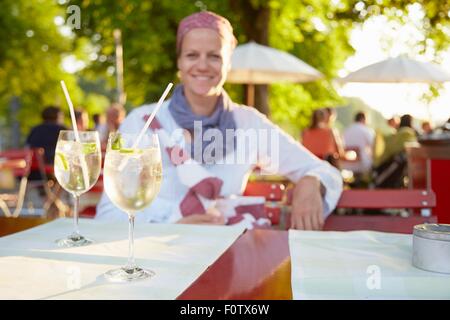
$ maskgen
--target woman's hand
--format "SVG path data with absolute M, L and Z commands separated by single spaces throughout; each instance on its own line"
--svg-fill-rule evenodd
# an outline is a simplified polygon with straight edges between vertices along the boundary
M 225 218 L 222 213 L 218 210 L 214 208 L 209 208 L 205 214 L 193 214 L 186 217 L 181 218 L 177 223 L 182 224 L 205 224 L 220 225 L 224 225 L 225 223 Z
M 295 187 L 293 195 L 293 199 L 291 217 L 291 228 L 303 230 L 321 230 L 324 224 L 323 211 L 322 194 L 324 191 L 318 178 L 310 176 L 305 176 L 299 180 Z

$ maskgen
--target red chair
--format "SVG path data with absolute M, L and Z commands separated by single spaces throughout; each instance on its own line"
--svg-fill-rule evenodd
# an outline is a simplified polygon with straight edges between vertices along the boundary
M 46 164 L 44 155 L 45 151 L 43 148 L 32 148 L 33 156 L 31 166 L 31 172 L 38 172 L 40 179 L 31 182 L 33 186 L 38 188 L 43 187 L 46 197 L 43 208 L 47 213 L 53 205 L 56 207 L 59 217 L 65 217 L 70 212 L 70 208 L 60 199 L 60 193 L 62 192 L 62 188 L 54 177 L 54 166 L 51 164 Z
M 283 206 L 282 201 L 284 200 L 285 190 L 285 185 L 282 183 L 269 182 L 259 181 L 248 182 L 248 183 L 244 192 L 244 196 L 262 196 L 266 198 L 265 210 L 268 218 L 271 220 L 272 225 L 279 225 L 282 214 L 282 210 Z
M 244 192 L 244 196 L 263 196 L 269 201 L 281 201 L 283 198 L 285 190 L 285 185 L 281 183 L 266 182 L 258 181 L 248 182 L 248 183 Z
M 18 190 L 15 190 L 15 186 L 12 186 L 11 190 L 0 194 L 0 209 L 2 210 L 6 217 L 18 217 L 22 209 L 27 187 L 28 179 L 30 172 L 33 155 L 33 151 L 30 149 L 13 149 L 0 152 L 0 158 L 3 158 L 5 162 L 11 164 L 10 170 L 12 170 L 15 177 L 20 179 Z M 13 205 L 15 208 L 12 213 L 10 209 Z
M 10 161 L 15 160 L 24 160 L 24 165 L 13 170 L 15 177 L 20 178 L 20 184 L 17 192 L 13 193 L 5 193 L 0 196 L 0 207 L 7 217 L 18 217 L 23 207 L 23 203 L 26 195 L 27 188 L 43 188 L 46 197 L 43 208 L 46 213 L 52 205 L 55 205 L 60 216 L 64 216 L 69 210 L 68 208 L 53 191 L 51 187 L 57 182 L 52 181 L 48 181 L 44 161 L 44 149 L 40 148 L 25 148 L 23 149 L 12 149 L 0 152 L 0 158 L 5 158 Z M 40 172 L 40 180 L 30 180 L 30 173 L 34 171 Z M 10 206 L 15 206 L 14 213 L 9 210 Z
M 274 204 L 268 204 L 266 203 L 265 207 L 265 211 L 273 226 L 274 225 L 280 225 L 281 218 L 282 214 L 282 208 L 280 205 Z

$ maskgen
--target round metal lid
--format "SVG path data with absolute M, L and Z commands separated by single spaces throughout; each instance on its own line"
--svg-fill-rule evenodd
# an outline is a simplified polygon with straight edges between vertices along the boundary
M 414 229 L 413 234 L 420 237 L 433 240 L 450 241 L 450 224 L 422 224 L 414 226 Z

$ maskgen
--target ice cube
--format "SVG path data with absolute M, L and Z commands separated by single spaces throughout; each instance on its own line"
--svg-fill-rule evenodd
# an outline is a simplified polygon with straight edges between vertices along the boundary
M 143 167 L 142 161 L 140 157 L 130 156 L 123 170 L 119 173 L 121 181 L 123 194 L 128 198 L 136 197 L 140 184 L 140 177 Z

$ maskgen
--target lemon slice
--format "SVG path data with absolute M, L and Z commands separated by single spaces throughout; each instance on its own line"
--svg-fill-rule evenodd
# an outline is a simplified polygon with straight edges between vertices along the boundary
M 142 154 L 143 152 L 143 150 L 141 149 L 125 148 L 122 148 L 118 151 L 121 153 L 129 153 Z
M 123 144 L 124 144 L 123 138 L 120 137 L 120 135 L 117 135 L 111 145 L 111 149 L 114 150 L 119 150 L 121 149 Z
M 55 160 L 55 164 L 60 170 L 67 171 L 69 168 L 68 162 L 66 158 L 63 153 L 57 152 L 56 155 Z
M 136 149 L 128 148 L 122 148 L 118 151 L 121 153 L 133 153 L 137 151 Z
M 91 154 L 96 152 L 97 151 L 97 147 L 96 143 L 83 143 L 83 154 Z

